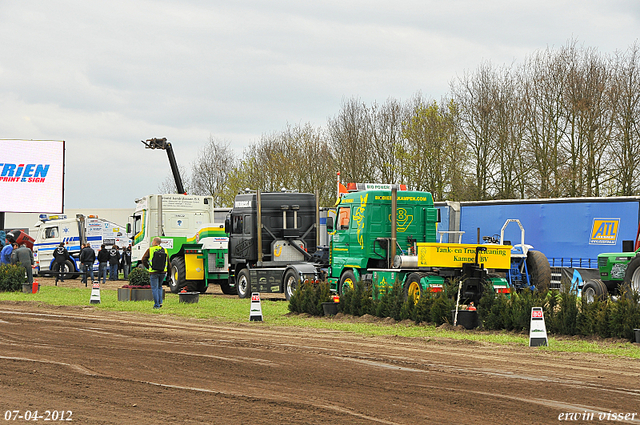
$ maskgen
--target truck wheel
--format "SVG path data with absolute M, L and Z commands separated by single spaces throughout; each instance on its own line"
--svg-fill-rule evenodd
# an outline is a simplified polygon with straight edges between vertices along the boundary
M 236 285 L 238 297 L 242 299 L 249 297 L 251 294 L 251 285 L 250 280 L 249 273 L 248 269 L 244 268 L 238 273 L 236 281 L 237 281 Z
M 297 273 L 293 270 L 288 270 L 285 275 L 284 280 L 284 289 L 286 300 L 289 301 L 291 297 L 295 292 L 298 288 L 299 284 L 299 277 Z
M 221 280 L 219 284 L 222 292 L 226 295 L 237 295 L 237 289 L 234 285 L 232 288 L 228 281 L 229 280 Z
M 607 289 L 602 280 L 598 279 L 589 279 L 584 285 L 582 289 L 582 299 L 584 303 L 590 304 L 596 301 L 604 301 L 606 298 L 608 293 Z
M 75 279 L 79 276 L 76 272 L 75 266 L 72 260 L 66 260 L 65 265 L 66 269 L 65 272 L 64 279 Z
M 347 270 L 341 276 L 338 289 L 339 289 L 339 295 L 343 295 L 346 289 L 354 290 L 355 288 L 356 280 L 353 271 Z
M 535 286 L 536 290 L 540 292 L 545 292 L 549 289 L 551 278 L 551 270 L 550 265 L 546 257 L 542 252 L 530 250 L 527 255 L 526 261 L 530 279 L 529 283 Z
M 208 288 L 208 287 L 204 281 L 199 281 L 197 285 L 197 290 L 202 294 L 206 293 Z
M 636 256 L 635 258 L 630 261 L 628 265 L 626 270 L 625 275 L 623 286 L 623 290 L 626 296 L 631 300 L 634 294 L 640 294 L 640 256 Z
M 175 294 L 179 292 L 181 288 L 186 285 L 186 272 L 184 258 L 182 257 L 176 257 L 171 260 L 171 272 L 168 281 L 171 292 Z
M 414 305 L 417 304 L 422 294 L 422 288 L 420 282 L 422 275 L 418 273 L 411 273 L 407 278 L 404 287 L 404 299 L 412 301 Z

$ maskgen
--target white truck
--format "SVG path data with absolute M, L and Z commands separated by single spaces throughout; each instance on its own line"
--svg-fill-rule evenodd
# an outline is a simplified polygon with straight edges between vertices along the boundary
M 88 242 L 94 250 L 98 250 L 102 244 L 110 246 L 117 245 L 122 248 L 128 245 L 129 241 L 125 233 L 125 227 L 93 215 L 86 216 L 79 214 L 74 218 L 69 218 L 65 215 L 50 215 L 42 214 L 38 223 L 34 226 L 36 230 L 34 246 L 35 273 L 42 275 L 49 274 L 54 271 L 53 262 L 53 253 L 56 247 L 63 241 L 71 257 L 64 266 L 65 279 L 77 277 L 82 269 L 78 259 L 82 244 Z M 98 267 L 96 262 L 94 267 Z
M 234 287 L 229 286 L 228 271 L 228 237 L 224 229 L 224 222 L 230 208 L 213 208 L 213 197 L 180 194 L 146 195 L 136 201 L 136 207 L 127 228 L 127 233 L 131 234 L 132 246 L 132 268 L 141 265 L 142 257 L 151 244 L 154 237 L 159 236 L 163 247 L 167 249 L 171 263 L 171 270 L 167 273 L 166 283 L 175 294 L 186 285 L 190 291 L 206 292 L 210 283 L 220 284 L 223 293 L 234 293 Z

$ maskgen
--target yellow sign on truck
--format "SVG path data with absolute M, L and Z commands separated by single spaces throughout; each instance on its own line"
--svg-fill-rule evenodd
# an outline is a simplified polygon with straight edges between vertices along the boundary
M 442 267 L 461 268 L 464 263 L 476 263 L 476 252 L 477 248 L 487 248 L 477 254 L 477 262 L 486 268 L 493 269 L 510 269 L 511 246 L 507 245 L 488 245 L 432 243 L 417 243 L 418 261 L 418 267 Z

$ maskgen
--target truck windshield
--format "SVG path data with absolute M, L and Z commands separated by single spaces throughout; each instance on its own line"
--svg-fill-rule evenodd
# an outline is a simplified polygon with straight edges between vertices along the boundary
M 342 207 L 339 209 L 338 216 L 338 224 L 337 229 L 348 229 L 349 227 L 350 215 L 350 207 Z

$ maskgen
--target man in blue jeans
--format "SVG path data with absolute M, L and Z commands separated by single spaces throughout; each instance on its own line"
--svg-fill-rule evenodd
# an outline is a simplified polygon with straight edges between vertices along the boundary
M 146 251 L 142 258 L 142 264 L 149 270 L 150 284 L 154 301 L 153 309 L 158 309 L 162 307 L 163 297 L 162 284 L 169 269 L 169 258 L 166 249 L 161 246 L 161 240 L 159 237 L 155 237 L 152 242 L 152 246 Z
M 92 283 L 94 279 L 94 274 L 93 267 L 95 260 L 95 251 L 91 247 L 89 243 L 85 243 L 82 250 L 81 249 L 79 260 L 82 264 L 83 268 L 83 274 L 82 281 L 87 287 L 87 280 L 90 274 Z

